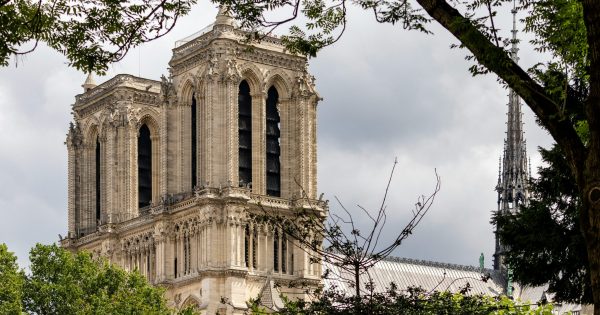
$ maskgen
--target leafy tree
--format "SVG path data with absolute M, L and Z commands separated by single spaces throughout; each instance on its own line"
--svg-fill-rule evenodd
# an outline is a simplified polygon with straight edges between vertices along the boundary
M 467 58 L 475 63 L 470 69 L 475 74 L 493 72 L 522 98 L 533 111 L 541 125 L 548 130 L 563 153 L 576 186 L 581 205 L 579 209 L 579 226 L 584 242 L 588 259 L 591 290 L 596 315 L 600 314 L 600 2 L 592 0 L 561 0 L 515 1 L 520 5 L 514 9 L 527 10 L 525 30 L 532 33 L 534 37 L 533 43 L 538 51 L 547 53 L 536 67 L 527 72 L 517 64 L 510 51 L 511 40 L 501 37 L 494 21 L 497 7 L 516 0 L 475 0 L 466 2 L 453 0 L 334 0 L 330 1 L 314 0 L 294 0 L 290 1 L 264 0 L 250 1 L 214 0 L 228 7 L 233 17 L 243 21 L 242 25 L 253 30 L 267 27 L 267 32 L 300 16 L 307 22 L 303 27 L 293 25 L 288 36 L 282 38 L 291 51 L 313 56 L 322 48 L 335 42 L 342 34 L 348 21 L 347 7 L 353 5 L 360 7 L 373 16 L 378 22 L 400 24 L 403 28 L 428 32 L 427 23 L 435 20 L 461 42 L 457 46 L 469 50 Z M 578 85 L 582 86 L 587 91 L 583 100 L 582 120 L 574 120 L 567 106 L 568 96 Z M 547 85 L 542 77 L 547 73 L 563 73 L 562 85 Z M 268 15 L 274 10 L 289 9 L 290 16 Z M 577 134 L 582 127 L 590 133 L 586 140 Z M 281 20 L 269 20 L 270 16 L 281 17 Z
M 555 300 L 579 303 L 591 303 L 591 287 L 589 275 L 589 267 L 584 239 L 580 231 L 579 217 L 580 199 L 566 160 L 560 149 L 556 145 L 549 150 L 541 148 L 539 150 L 546 165 L 538 168 L 539 177 L 531 182 L 532 197 L 529 204 L 516 213 L 496 214 L 493 220 L 497 224 L 500 238 L 508 247 L 506 254 L 507 261 L 514 269 L 513 277 L 521 284 L 538 286 L 548 284 L 550 292 L 555 292 Z
M 334 289 L 327 290 L 316 296 L 312 301 L 284 299 L 284 307 L 274 312 L 275 314 L 294 315 L 329 314 L 327 315 L 345 314 L 400 315 L 487 315 L 491 314 L 502 315 L 552 315 L 552 305 L 530 305 L 526 303 L 522 304 L 514 301 L 505 296 L 497 298 L 479 295 L 468 295 L 464 293 L 435 292 L 429 293 L 417 288 L 410 288 L 405 291 L 400 291 L 392 284 L 385 292 L 377 293 L 373 291 L 369 294 L 360 297 L 361 312 L 356 312 L 356 299 L 340 293 Z M 255 314 L 268 314 L 260 305 L 260 301 L 256 300 L 250 302 L 250 313 Z
M 73 254 L 55 245 L 44 245 L 38 244 L 30 251 L 31 274 L 27 276 L 23 291 L 25 312 L 36 314 L 170 314 L 171 312 L 163 295 L 164 290 L 153 286 L 138 272 L 129 273 L 105 261 L 93 259 L 89 253 L 81 252 Z
M 0 0 L 0 66 L 8 66 L 10 57 L 23 55 L 34 51 L 40 41 L 64 55 L 69 59 L 69 65 L 82 71 L 104 73 L 110 63 L 121 60 L 130 49 L 140 44 L 161 37 L 170 31 L 179 17 L 188 13 L 195 0 L 143 0 L 134 2 L 102 0 L 78 0 L 74 1 L 64 0 L 37 1 L 27 0 Z
M 22 307 L 22 294 L 24 278 L 24 274 L 20 271 L 16 262 L 16 256 L 11 252 L 9 252 L 7 246 L 4 244 L 0 244 L 0 314 L 20 314 Z

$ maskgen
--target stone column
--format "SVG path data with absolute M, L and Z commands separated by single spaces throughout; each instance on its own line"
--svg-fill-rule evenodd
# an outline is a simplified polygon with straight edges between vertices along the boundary
M 206 132 L 204 139 L 206 139 L 206 144 L 204 149 L 204 153 L 206 158 L 204 168 L 203 166 L 206 175 L 205 177 L 209 187 L 218 187 L 218 183 L 216 183 L 214 159 L 213 152 L 215 149 L 215 136 L 214 132 L 215 126 L 214 118 L 214 113 L 218 104 L 216 104 L 216 99 L 219 94 L 214 91 L 217 90 L 215 81 L 210 77 L 206 77 L 205 108 L 205 112 L 206 116 L 205 121 L 206 125 L 204 129 Z M 217 94 L 215 98 L 215 94 Z
M 116 129 L 112 124 L 108 123 L 104 126 L 106 137 L 104 148 L 105 153 L 104 172 L 105 176 L 104 185 L 105 202 L 103 206 L 103 210 L 105 218 L 105 223 L 110 223 L 112 219 L 113 213 L 115 206 L 115 196 L 114 192 L 119 191 L 114 187 L 115 177 L 115 168 L 117 167 L 114 154 L 115 152 Z
M 79 128 L 74 125 L 71 125 L 65 144 L 67 145 L 68 157 L 68 237 L 77 237 L 78 224 L 80 219 L 78 213 L 80 210 L 80 205 L 78 201 L 80 197 L 80 180 L 81 172 L 79 172 L 81 156 L 81 134 Z
M 167 175 L 167 145 L 168 141 L 167 134 L 167 104 L 166 102 L 160 105 L 160 118 L 158 129 L 159 146 L 158 159 L 158 171 L 159 177 L 157 193 L 158 197 L 156 201 L 158 202 L 161 196 L 165 196 L 167 193 L 167 186 L 168 182 Z
M 129 178 L 127 187 L 128 197 L 127 212 L 130 218 L 136 217 L 139 215 L 138 194 L 138 167 L 137 154 L 138 148 L 137 148 L 139 133 L 139 127 L 137 123 L 129 125 L 129 157 L 125 162 L 128 167 L 124 178 Z

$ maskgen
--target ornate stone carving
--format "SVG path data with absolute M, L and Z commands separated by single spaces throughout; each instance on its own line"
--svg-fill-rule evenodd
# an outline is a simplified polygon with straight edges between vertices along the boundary
M 240 80 L 241 74 L 236 61 L 235 59 L 227 59 L 225 63 L 226 65 L 225 74 L 224 72 L 223 79 L 225 81 L 229 81 L 236 82 Z
M 215 55 L 211 54 L 207 64 L 206 70 L 204 75 L 206 79 L 211 80 L 215 80 L 219 75 L 220 71 L 219 66 L 219 62 Z
M 315 80 L 314 76 L 310 75 L 306 65 L 304 70 L 296 79 L 296 85 L 294 91 L 295 96 L 300 97 L 310 97 L 308 96 L 319 95 L 316 91 L 315 84 Z
M 141 109 L 142 108 L 130 105 L 126 107 L 127 114 L 127 118 L 130 126 L 136 128 L 134 129 L 138 129 L 141 118 L 140 111 L 141 113 Z
M 161 84 L 160 101 L 164 103 L 169 104 L 174 100 L 176 99 L 176 90 L 173 84 L 172 79 L 171 77 L 167 78 L 165 75 L 161 75 Z
M 78 122 L 76 120 L 75 123 L 71 122 L 70 121 L 69 127 L 69 131 L 67 135 L 66 144 L 69 149 L 73 149 L 82 147 L 83 142 L 83 138 L 81 130 Z

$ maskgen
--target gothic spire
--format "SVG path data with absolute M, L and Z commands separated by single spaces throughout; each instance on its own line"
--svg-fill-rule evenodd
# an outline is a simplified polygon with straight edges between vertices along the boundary
M 526 150 L 526 142 L 524 136 L 521 106 L 521 101 L 517 94 L 511 89 L 509 89 L 509 100 L 508 105 L 506 138 L 504 142 L 504 148 L 501 166 L 501 173 L 496 189 L 498 193 L 498 213 L 514 213 L 518 211 L 520 206 L 528 203 L 529 194 L 528 183 L 530 176 L 528 166 L 528 160 Z M 518 62 L 518 56 L 516 20 L 516 5 L 514 5 L 511 13 L 513 14 L 512 43 L 510 51 L 510 55 L 514 62 Z M 496 234 L 496 247 L 494 267 L 499 270 L 505 268 L 502 256 L 504 249 Z

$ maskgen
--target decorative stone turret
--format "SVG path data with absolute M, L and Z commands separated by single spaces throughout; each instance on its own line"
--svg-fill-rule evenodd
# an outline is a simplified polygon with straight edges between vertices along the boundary
M 221 25 L 234 26 L 234 19 L 228 14 L 227 9 L 225 6 L 220 6 L 219 9 L 214 25 Z
M 87 77 L 85 81 L 81 86 L 84 88 L 84 92 L 86 92 L 92 89 L 98 85 L 96 84 L 92 73 L 90 72 Z

